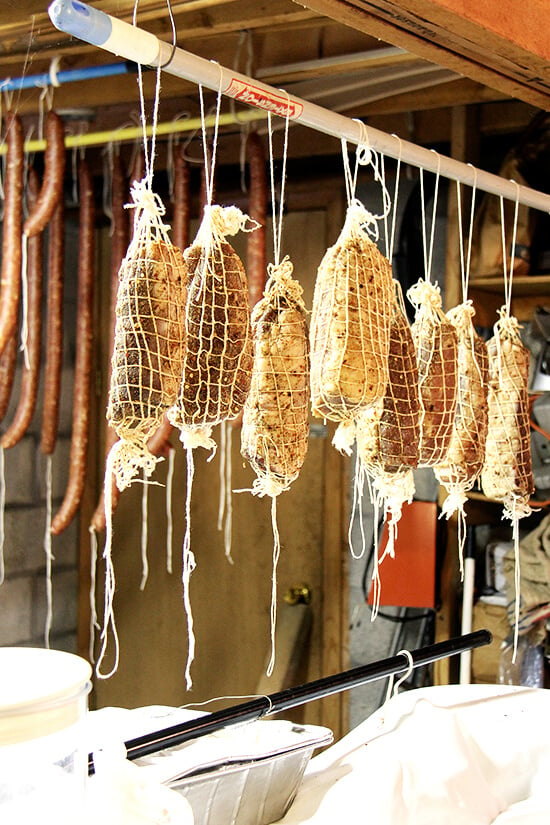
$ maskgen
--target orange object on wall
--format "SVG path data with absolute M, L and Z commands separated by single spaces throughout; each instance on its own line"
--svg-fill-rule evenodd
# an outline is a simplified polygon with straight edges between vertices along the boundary
M 396 536 L 394 557 L 386 556 L 379 565 L 380 587 L 380 606 L 420 607 L 427 608 L 435 608 L 436 571 L 437 504 L 434 502 L 414 501 L 404 505 Z M 385 522 L 382 532 L 378 557 L 382 558 L 388 539 L 388 526 Z M 372 584 L 368 597 L 368 603 L 373 605 L 373 589 Z

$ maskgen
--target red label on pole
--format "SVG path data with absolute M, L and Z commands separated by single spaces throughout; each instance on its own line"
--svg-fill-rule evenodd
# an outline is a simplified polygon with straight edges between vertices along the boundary
M 283 93 L 279 94 L 272 93 L 252 84 L 244 82 L 233 77 L 225 92 L 226 94 L 241 102 L 269 111 L 282 117 L 288 117 L 291 119 L 298 119 L 303 110 L 303 105 Z

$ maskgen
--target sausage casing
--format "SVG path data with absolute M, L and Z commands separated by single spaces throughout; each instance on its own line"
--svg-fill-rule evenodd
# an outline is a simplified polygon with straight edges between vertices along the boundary
M 23 186 L 24 142 L 22 125 L 18 115 L 7 114 L 7 132 L 6 136 L 7 150 L 2 248 L 2 261 L 0 291 L 0 355 L 4 350 L 17 326 L 21 284 L 22 244 L 22 208 Z
M 87 162 L 83 159 L 79 162 L 78 177 L 80 206 L 79 215 L 80 220 L 77 307 L 76 353 L 74 383 L 72 430 L 69 475 L 65 496 L 60 508 L 52 521 L 51 532 L 56 535 L 62 532 L 71 522 L 79 508 L 84 488 L 86 473 L 91 391 L 91 379 L 93 347 L 94 229 L 95 214 L 93 181 Z

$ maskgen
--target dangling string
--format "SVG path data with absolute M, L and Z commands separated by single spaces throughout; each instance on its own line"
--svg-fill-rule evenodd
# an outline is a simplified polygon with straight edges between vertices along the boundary
M 273 496 L 271 502 L 271 518 L 274 541 L 272 565 L 272 586 L 271 599 L 270 622 L 271 654 L 266 673 L 268 677 L 272 675 L 275 662 L 275 634 L 277 614 L 277 568 L 280 555 L 280 537 L 277 522 L 277 497 Z
M 464 243 L 462 209 L 461 186 L 459 181 L 456 182 L 457 201 L 457 211 L 459 235 L 459 253 L 461 277 L 462 301 L 464 304 L 468 299 L 469 277 L 470 273 L 471 255 L 473 236 L 473 229 L 475 206 L 475 196 L 477 181 L 477 170 L 475 170 L 475 176 L 471 199 L 469 227 L 468 234 L 468 249 L 465 256 Z
M 119 453 L 124 443 L 120 440 L 113 445 L 107 457 L 104 486 L 104 496 L 106 520 L 105 541 L 103 555 L 105 566 L 104 610 L 103 625 L 101 636 L 101 644 L 96 666 L 96 676 L 100 679 L 107 679 L 115 673 L 118 667 L 119 657 L 119 641 L 114 612 L 115 574 L 111 553 L 112 543 L 112 494 L 115 464 Z M 111 628 L 114 644 L 114 660 L 111 668 L 105 675 L 100 670 L 107 651 L 109 628 Z
M 506 313 L 509 317 L 511 313 L 512 288 L 514 265 L 519 209 L 519 186 L 516 181 L 512 181 L 516 186 L 516 197 L 513 222 L 511 250 L 510 253 L 510 261 L 509 274 L 507 275 L 506 261 L 507 257 L 507 250 L 505 233 L 504 200 L 502 196 L 500 198 L 501 226 L 503 253 L 504 285 L 504 289 Z
M 366 536 L 363 518 L 363 493 L 365 482 L 365 471 L 360 459 L 356 456 L 354 473 L 353 498 L 351 510 L 352 516 L 349 521 L 348 530 L 348 544 L 352 558 L 358 560 L 364 557 L 366 546 Z M 361 548 L 359 552 L 356 552 L 353 541 L 353 532 L 354 514 L 357 514 L 357 519 L 359 526 L 361 542 Z
M 144 591 L 148 577 L 149 568 L 147 552 L 148 536 L 148 490 L 147 475 L 145 469 L 142 469 L 142 477 L 143 485 L 141 507 L 141 548 L 142 570 L 142 575 L 140 583 L 140 590 Z
M 220 67 L 220 82 L 217 95 L 213 136 L 212 145 L 212 153 L 209 164 L 207 145 L 207 139 L 206 118 L 203 95 L 203 88 L 201 84 L 198 85 L 200 104 L 201 128 L 204 152 L 205 179 L 206 195 L 206 202 L 208 206 L 212 205 L 217 146 L 218 142 L 219 118 L 221 105 L 223 76 L 221 66 Z
M 473 243 L 475 209 L 475 204 L 477 189 L 477 180 L 478 172 L 477 168 L 472 166 L 474 177 L 474 181 L 471 194 L 470 215 L 468 234 L 468 248 L 465 275 L 465 279 L 463 296 L 463 300 L 466 301 L 468 297 L 469 284 L 471 265 L 471 259 Z
M 389 212 L 384 214 L 383 220 L 384 222 L 384 234 L 385 250 L 386 258 L 390 261 L 389 248 L 388 218 Z M 385 156 L 382 154 L 380 157 L 380 166 L 382 179 L 384 187 L 386 187 L 385 160 Z
M 191 495 L 193 486 L 194 466 L 193 447 L 186 447 L 187 467 L 187 479 L 185 513 L 187 526 L 184 538 L 182 575 L 184 608 L 186 614 L 188 629 L 188 653 L 185 671 L 185 677 L 187 689 L 192 688 L 192 681 L 190 671 L 195 651 L 195 641 L 192 608 L 190 598 L 190 581 L 191 575 L 196 566 L 195 558 L 190 546 L 191 504 Z
M 424 259 L 425 279 L 427 283 L 431 283 L 431 273 L 435 233 L 436 219 L 440 173 L 441 158 L 438 153 L 438 164 L 433 199 L 429 247 L 426 236 L 427 232 L 426 210 L 424 184 L 424 171 L 421 166 L 420 171 L 422 224 L 422 231 Z
M 509 292 L 508 273 L 507 267 L 508 263 L 507 256 L 506 231 L 505 226 L 505 220 L 504 199 L 501 194 L 500 199 L 501 234 L 503 272 L 504 292 L 504 305 L 506 310 L 506 314 L 509 315 L 509 303 L 508 296 Z
M 288 135 L 290 115 L 290 99 L 288 96 L 288 102 L 286 111 L 284 139 L 282 162 L 280 195 L 278 214 L 276 207 L 276 190 L 274 176 L 274 166 L 272 115 L 268 111 L 268 127 L 271 195 L 273 222 L 274 264 L 277 267 L 280 263 L 281 246 L 283 219 L 286 176 L 286 169 L 288 150 Z
M 274 253 L 274 265 L 267 268 L 270 273 L 267 290 L 280 271 L 281 263 L 281 251 L 286 175 L 286 168 L 288 152 L 288 135 L 290 115 L 290 98 L 287 94 L 287 101 L 279 199 L 278 211 L 276 200 L 275 167 L 273 144 L 273 129 L 271 113 L 268 111 L 268 133 L 270 180 Z M 268 678 L 272 675 L 275 663 L 276 653 L 277 592 L 277 570 L 281 547 L 277 519 L 277 496 L 280 491 L 274 492 L 273 487 L 270 494 L 271 500 L 271 517 L 273 540 L 272 573 L 272 580 L 270 614 L 270 631 L 271 653 L 266 672 Z M 283 266 L 288 259 L 284 259 Z
M 89 635 L 89 656 L 90 662 L 95 662 L 95 631 L 100 629 L 98 621 L 96 603 L 96 581 L 97 569 L 98 549 L 97 532 L 91 525 L 89 529 L 90 535 L 90 581 L 89 598 L 90 612 Z
M 393 263 L 394 244 L 397 218 L 397 210 L 402 158 L 402 141 L 397 135 L 396 137 L 399 143 L 399 152 L 397 160 L 396 174 L 394 192 L 391 231 L 390 241 L 388 253 L 388 259 L 392 265 Z
M 225 463 L 220 460 L 219 469 L 219 475 L 220 493 L 218 507 L 218 512 L 217 527 L 218 531 L 222 531 L 225 510 L 226 494 L 226 484 Z M 227 422 L 224 421 L 220 423 L 220 452 L 222 456 L 225 455 L 227 438 Z
M 232 516 L 233 514 L 232 501 L 232 440 L 233 428 L 230 422 L 225 421 L 222 425 L 226 428 L 225 459 L 223 462 L 224 470 L 225 502 L 224 541 L 225 554 L 227 561 L 233 565 L 233 559 L 231 554 L 232 542 Z
M 173 533 L 172 499 L 173 495 L 173 484 L 175 465 L 175 458 L 176 450 L 170 445 L 168 455 L 168 466 L 166 484 L 166 497 L 165 501 L 166 505 L 166 569 L 169 575 L 172 573 L 172 555 Z
M 144 92 L 142 70 L 142 65 L 138 62 L 137 66 L 138 72 L 138 84 L 140 104 L 140 117 L 143 133 L 143 146 L 145 165 L 145 177 L 149 190 L 152 186 L 153 171 L 156 149 L 156 137 L 158 118 L 158 112 L 160 97 L 160 90 L 161 66 L 157 66 L 153 110 L 152 129 L 150 151 L 147 138 L 147 129 Z M 169 0 L 167 4 L 170 17 L 172 23 L 173 39 L 173 46 L 175 46 L 176 32 Z M 140 0 L 135 0 L 133 12 L 132 25 L 137 26 L 137 11 Z
M 224 548 L 227 561 L 233 565 L 233 559 L 231 554 L 232 536 L 232 462 L 232 437 L 233 427 L 229 421 L 221 421 L 220 426 L 220 454 L 219 475 L 220 489 L 218 511 L 217 530 L 224 533 Z
M 48 454 L 46 468 L 46 520 L 43 546 L 46 560 L 46 614 L 44 639 L 46 648 L 49 649 L 50 645 L 50 636 L 53 620 L 53 599 L 52 576 L 52 560 L 53 562 L 51 523 L 52 519 L 52 456 Z
M 505 315 L 501 318 L 511 319 L 512 286 L 519 205 L 519 185 L 515 181 L 517 195 L 515 205 L 509 268 L 508 269 L 505 221 L 504 198 L 500 196 L 501 231 L 502 241 L 504 290 L 505 301 L 504 308 Z M 523 514 L 517 506 L 517 502 L 514 497 L 511 507 L 507 504 L 512 524 L 512 539 L 514 547 L 514 586 L 515 590 L 514 613 L 514 641 L 512 661 L 515 662 L 517 654 L 519 634 L 521 591 L 520 556 L 519 519 Z
M 378 155 L 371 148 L 368 141 L 368 133 L 365 124 L 360 121 L 356 121 L 361 127 L 360 143 L 356 147 L 354 171 L 351 171 L 346 139 L 342 137 L 341 141 L 348 210 L 352 207 L 358 207 L 361 227 L 370 234 L 374 241 L 378 241 L 379 236 L 378 221 L 384 220 L 391 210 L 391 199 L 379 166 Z M 356 199 L 356 192 L 359 167 L 371 165 L 374 181 L 381 185 L 381 189 L 383 209 L 380 214 L 371 213 Z

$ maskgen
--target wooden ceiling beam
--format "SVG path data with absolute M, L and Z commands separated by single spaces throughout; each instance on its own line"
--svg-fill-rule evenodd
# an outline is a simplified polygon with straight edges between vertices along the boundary
M 265 30 L 274 31 L 280 26 L 288 36 L 296 27 L 307 25 L 318 25 L 322 22 L 315 13 L 297 6 L 290 0 L 208 0 L 192 0 L 188 2 L 172 4 L 178 45 L 188 49 L 187 43 L 206 38 L 217 38 L 247 30 Z M 30 12 L 36 5 L 36 0 L 32 0 L 26 14 L 11 15 L 9 19 L 0 11 L 0 62 L 21 61 L 26 57 L 36 55 L 40 58 L 45 50 L 62 55 L 90 53 L 97 54 L 97 47 L 77 41 L 54 28 L 41 1 L 34 14 Z M 169 43 L 173 38 L 172 27 L 165 0 L 161 3 L 157 0 L 141 0 L 137 17 L 137 25 Z M 132 23 L 133 2 L 115 3 L 111 0 L 93 3 L 94 7 L 112 15 L 125 22 Z
M 515 98 L 544 109 L 550 108 L 550 3 L 546 0 L 455 0 L 294 0 L 301 6 L 405 49 L 418 56 L 462 74 Z

